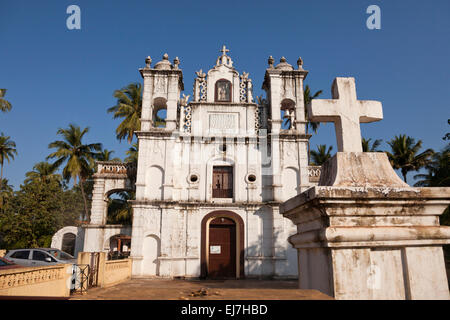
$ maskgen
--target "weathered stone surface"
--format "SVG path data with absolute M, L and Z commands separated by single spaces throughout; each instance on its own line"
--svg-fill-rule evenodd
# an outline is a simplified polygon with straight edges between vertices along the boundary
M 383 116 L 381 103 L 377 101 L 361 100 L 357 100 L 355 82 L 355 78 L 342 78 L 338 77 L 333 81 L 332 88 L 332 99 L 313 99 L 309 105 L 307 106 L 311 121 L 328 122 L 334 122 L 338 148 L 338 152 L 362 152 L 360 129 L 360 122 L 367 123 L 381 120 Z
M 290 237 L 289 242 L 298 250 L 299 258 L 300 289 L 317 289 L 338 299 L 450 299 L 441 245 L 450 243 L 450 227 L 439 226 L 439 216 L 450 203 L 450 188 L 400 188 L 378 187 L 338 187 L 316 186 L 282 204 L 279 211 L 297 225 L 297 234 Z M 431 275 L 424 279 L 424 274 Z
M 319 186 L 352 186 L 363 187 L 367 186 L 378 187 L 383 187 L 388 186 L 391 188 L 409 188 L 409 185 L 402 181 L 394 171 L 385 152 L 337 152 L 335 156 L 328 160 L 322 167 L 321 177 L 319 182 Z
M 289 238 L 289 242 L 298 250 L 299 284 L 300 289 L 317 289 L 338 299 L 450 299 L 442 245 L 450 243 L 450 227 L 439 226 L 439 216 L 450 203 L 450 188 L 412 188 L 400 179 L 390 165 L 385 153 L 362 153 L 359 122 L 370 122 L 382 118 L 381 104 L 376 102 L 357 102 L 353 78 L 336 78 L 333 84 L 333 98 L 340 100 L 314 100 L 309 108 L 313 121 L 335 121 L 339 152 L 323 165 L 319 184 L 288 200 L 280 206 L 280 213 L 294 222 L 297 227 L 297 233 Z

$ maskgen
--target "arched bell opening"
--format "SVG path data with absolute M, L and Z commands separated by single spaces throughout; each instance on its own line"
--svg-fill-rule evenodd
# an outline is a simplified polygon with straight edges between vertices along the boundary
M 295 114 L 295 103 L 293 100 L 289 99 L 285 99 L 281 101 L 281 106 L 280 110 L 281 114 L 281 118 L 283 121 L 282 125 L 282 129 L 289 129 L 294 128 Z
M 154 99 L 153 104 L 153 113 L 152 118 L 154 127 L 161 128 L 165 128 L 166 126 L 167 110 L 167 100 L 164 98 L 159 97 Z

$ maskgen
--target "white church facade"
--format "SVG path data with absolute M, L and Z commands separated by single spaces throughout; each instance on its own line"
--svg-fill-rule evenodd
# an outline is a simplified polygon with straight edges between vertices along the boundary
M 141 131 L 137 132 L 139 153 L 137 165 L 111 162 L 100 162 L 95 176 L 90 225 L 83 227 L 83 251 L 111 251 L 111 238 L 120 234 L 131 237 L 130 257 L 133 261 L 132 276 L 235 278 L 258 277 L 296 278 L 298 271 L 297 253 L 288 242 L 288 237 L 298 232 L 294 223 L 279 213 L 280 204 L 317 184 L 320 168 L 308 166 L 308 142 L 310 135 L 306 134 L 305 107 L 303 97 L 303 82 L 308 73 L 302 66 L 302 60 L 298 59 L 296 69 L 283 58 L 274 66 L 274 59 L 270 57 L 263 84 L 267 99 L 254 99 L 252 91 L 252 81 L 246 72 L 239 73 L 233 66 L 233 62 L 224 46 L 212 69 L 205 73 L 201 70 L 197 72 L 191 101 L 184 93 L 183 75 L 178 57 L 170 62 L 167 55 L 152 67 L 150 56 L 146 60 L 146 67 L 139 70 L 143 78 L 143 91 Z M 119 190 L 136 190 L 136 199 L 132 200 L 133 214 L 132 227 L 106 225 L 108 195 Z M 165 126 L 156 117 L 165 114 Z M 60 231 L 56 241 L 62 242 Z

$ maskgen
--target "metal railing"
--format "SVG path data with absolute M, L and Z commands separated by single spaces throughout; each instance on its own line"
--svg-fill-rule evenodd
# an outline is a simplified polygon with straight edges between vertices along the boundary
M 233 196 L 233 189 L 213 189 L 213 195 L 212 193 L 213 198 L 232 198 Z

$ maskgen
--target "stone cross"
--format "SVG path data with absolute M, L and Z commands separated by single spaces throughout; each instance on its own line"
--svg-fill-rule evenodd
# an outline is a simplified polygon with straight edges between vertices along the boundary
M 222 55 L 226 55 L 227 52 L 229 52 L 229 49 L 226 49 L 226 47 L 224 44 L 222 50 L 219 51 L 222 52 Z
M 381 102 L 377 101 L 361 100 L 357 100 L 355 82 L 355 78 L 335 78 L 332 85 L 332 99 L 312 99 L 310 104 L 307 106 L 311 121 L 318 122 L 334 122 L 337 142 L 339 152 L 362 152 L 362 144 L 360 128 L 360 122 L 365 123 L 378 121 L 383 118 Z

